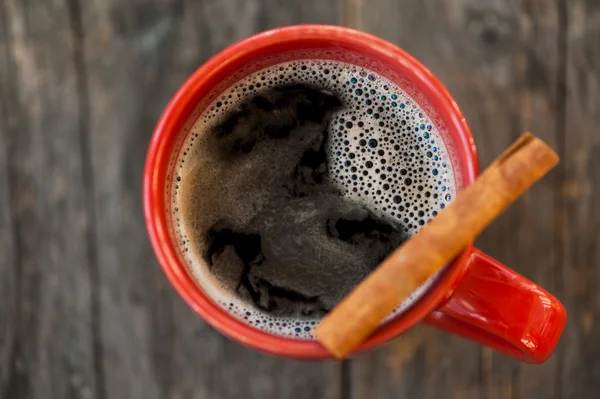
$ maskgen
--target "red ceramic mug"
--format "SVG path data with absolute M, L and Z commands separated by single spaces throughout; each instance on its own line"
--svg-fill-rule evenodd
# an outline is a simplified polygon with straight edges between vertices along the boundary
M 473 139 L 464 117 L 449 93 L 433 74 L 414 58 L 399 48 L 381 39 L 363 32 L 335 26 L 303 25 L 276 29 L 253 36 L 229 47 L 216 55 L 194 73 L 178 91 L 162 114 L 151 141 L 146 160 L 143 190 L 145 219 L 151 242 L 160 263 L 170 281 L 190 306 L 212 326 L 227 336 L 249 347 L 273 354 L 308 359 L 323 359 L 332 357 L 317 341 L 288 338 L 267 333 L 239 320 L 215 303 L 194 281 L 187 269 L 173 235 L 171 220 L 170 182 L 176 158 L 186 134 L 202 111 L 223 90 L 247 75 L 274 64 L 298 59 L 325 59 L 350 63 L 372 70 L 396 83 L 422 107 L 436 126 L 446 145 L 454 172 L 457 192 L 471 183 L 478 174 L 479 166 Z M 558 342 L 566 320 L 566 313 L 562 304 L 545 290 L 469 245 L 462 254 L 444 269 L 417 301 L 402 313 L 383 325 L 360 346 L 359 351 L 377 346 L 407 331 L 416 324 L 422 322 L 488 346 L 515 358 L 530 363 L 542 363 L 549 357 Z

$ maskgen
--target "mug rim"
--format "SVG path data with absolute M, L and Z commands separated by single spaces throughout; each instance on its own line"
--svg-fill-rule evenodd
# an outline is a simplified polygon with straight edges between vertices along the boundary
M 177 255 L 176 245 L 170 239 L 164 203 L 165 168 L 171 155 L 166 140 L 179 134 L 181 123 L 189 118 L 193 110 L 190 103 L 197 91 L 207 83 L 207 76 L 217 69 L 243 55 L 247 55 L 276 43 L 282 43 L 308 39 L 332 41 L 343 44 L 366 48 L 391 62 L 400 63 L 415 75 L 411 78 L 418 81 L 427 93 L 427 97 L 439 112 L 445 112 L 452 123 L 446 127 L 453 136 L 456 149 L 465 165 L 462 177 L 465 186 L 473 182 L 479 171 L 479 163 L 473 139 L 465 118 L 456 103 L 442 83 L 422 64 L 402 49 L 380 38 L 364 32 L 344 27 L 325 25 L 295 25 L 273 29 L 256 34 L 231 45 L 214 56 L 196 70 L 178 90 L 163 112 L 154 131 L 147 153 L 143 181 L 143 201 L 145 222 L 153 250 L 166 276 L 181 296 L 196 313 L 221 333 L 251 348 L 276 355 L 304 359 L 326 359 L 334 357 L 316 340 L 304 340 L 275 335 L 256 328 L 241 321 L 214 302 L 195 282 Z M 357 352 L 375 347 L 407 331 L 424 318 L 451 295 L 467 266 L 473 247 L 471 243 L 453 262 L 444 269 L 432 284 L 415 303 L 393 319 L 379 327 L 366 341 L 357 348 Z

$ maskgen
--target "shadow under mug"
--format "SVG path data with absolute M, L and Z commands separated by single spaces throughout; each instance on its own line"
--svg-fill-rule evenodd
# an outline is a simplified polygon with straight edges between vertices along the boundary
M 177 92 L 164 111 L 155 130 L 148 150 L 144 174 L 143 193 L 145 220 L 154 251 L 169 280 L 189 305 L 205 320 L 223 334 L 249 347 L 277 355 L 308 359 L 324 359 L 332 357 L 321 344 L 314 340 L 302 340 L 273 335 L 243 322 L 219 306 L 195 283 L 184 262 L 174 235 L 171 217 L 171 179 L 184 138 L 200 114 L 224 90 L 247 75 L 274 64 L 300 59 L 323 59 L 348 63 L 369 69 L 394 82 L 421 106 L 438 130 L 448 151 L 458 193 L 475 179 L 479 169 L 477 154 L 469 128 L 461 112 L 447 90 L 433 74 L 414 58 L 394 45 L 370 34 L 342 27 L 318 25 L 298 25 L 263 32 L 232 45 L 215 56 L 196 71 Z M 405 311 L 381 326 L 359 347 L 358 351 L 375 347 L 405 332 L 421 321 L 427 324 L 477 342 L 525 362 L 542 363 L 548 358 L 558 342 L 566 321 L 566 313 L 562 304 L 545 290 L 476 249 L 469 244 L 459 256 L 442 270 L 422 296 Z

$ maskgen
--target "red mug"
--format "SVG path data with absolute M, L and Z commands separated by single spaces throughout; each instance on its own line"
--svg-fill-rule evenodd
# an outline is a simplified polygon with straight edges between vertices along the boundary
M 301 340 L 274 335 L 258 329 L 236 318 L 212 300 L 193 279 L 184 262 L 174 235 L 171 220 L 170 184 L 176 158 L 187 132 L 204 109 L 222 91 L 247 75 L 274 64 L 298 59 L 325 59 L 350 63 L 372 70 L 397 84 L 421 106 L 436 126 L 448 150 L 458 192 L 476 179 L 479 167 L 475 146 L 466 120 L 447 90 L 433 74 L 414 58 L 396 46 L 370 34 L 338 26 L 301 25 L 281 28 L 261 33 L 236 43 L 217 54 L 194 73 L 177 92 L 163 113 L 154 132 L 147 155 L 144 174 L 143 195 L 145 219 L 153 249 L 167 277 L 187 303 L 205 320 L 223 334 L 249 347 L 277 355 L 307 359 L 331 359 L 330 353 L 316 340 Z M 549 357 L 557 344 L 566 322 L 566 313 L 562 304 L 544 289 L 479 251 L 470 244 L 454 261 L 443 269 L 424 293 L 409 308 L 377 329 L 357 350 L 362 351 L 379 345 L 404 333 L 421 321 L 427 324 L 477 342 L 527 363 L 542 363 Z

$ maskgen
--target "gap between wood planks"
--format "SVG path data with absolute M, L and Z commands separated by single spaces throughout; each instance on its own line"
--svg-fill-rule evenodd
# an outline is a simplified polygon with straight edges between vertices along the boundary
M 100 399 L 106 399 L 104 369 L 103 364 L 104 350 L 100 331 L 101 321 L 99 294 L 100 281 L 99 280 L 97 240 L 96 228 L 94 180 L 92 165 L 89 122 L 90 118 L 90 97 L 87 70 L 85 60 L 84 29 L 82 21 L 81 0 L 67 0 L 71 39 L 73 43 L 73 63 L 75 72 L 77 100 L 79 106 L 78 115 L 79 142 L 84 190 L 84 208 L 89 223 L 86 232 L 87 254 L 90 280 L 90 314 L 92 342 L 93 366 L 95 381 L 95 398 Z
M 563 193 L 563 187 L 566 177 L 566 125 L 567 103 L 566 99 L 567 91 L 567 62 L 568 50 L 567 46 L 568 22 L 568 0 L 557 0 L 558 27 L 557 38 L 558 64 L 556 88 L 556 130 L 558 137 L 556 151 L 563 161 L 557 167 L 554 176 L 554 198 L 556 221 L 554 236 L 554 243 L 557 253 L 557 258 L 552 271 L 555 276 L 555 284 L 556 294 L 564 299 L 565 285 L 566 241 L 565 235 L 566 221 L 566 205 Z M 558 345 L 554 356 L 558 357 L 555 373 L 554 384 L 555 398 L 561 398 L 563 388 L 562 379 L 565 354 L 564 345 Z

